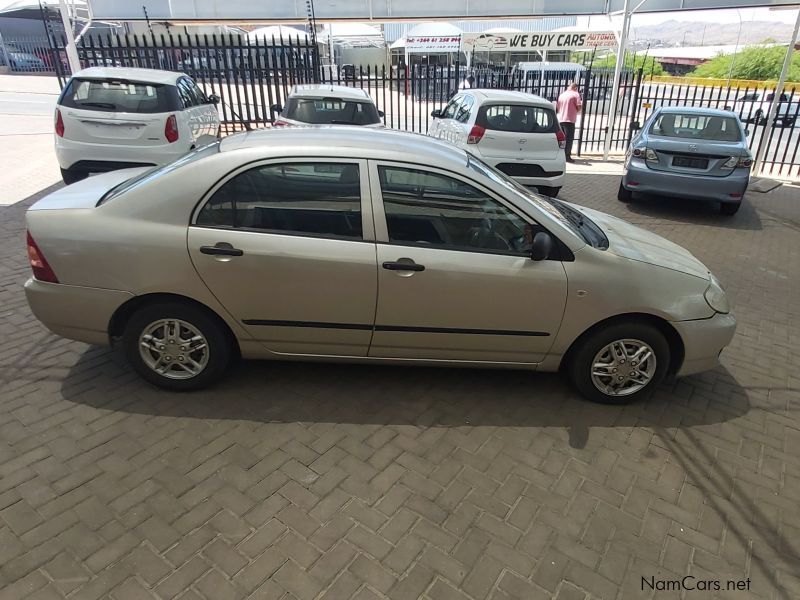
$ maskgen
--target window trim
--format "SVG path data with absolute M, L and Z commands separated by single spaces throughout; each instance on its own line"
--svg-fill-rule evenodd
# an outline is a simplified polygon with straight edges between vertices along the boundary
M 241 164 L 218 179 L 200 199 L 191 212 L 189 226 L 204 229 L 215 229 L 224 231 L 254 233 L 266 235 L 278 235 L 296 237 L 304 237 L 352 242 L 375 242 L 375 224 L 370 193 L 369 177 L 364 175 L 368 172 L 368 161 L 364 159 L 347 157 L 288 156 L 278 158 L 258 159 Z M 216 192 L 219 189 L 236 176 L 249 170 L 259 167 L 293 163 L 316 163 L 355 164 L 359 167 L 360 183 L 360 208 L 362 223 L 362 238 L 350 238 L 326 234 L 303 233 L 280 230 L 272 230 L 216 225 L 197 225 L 197 219 L 200 213 Z
M 397 161 L 368 159 L 370 186 L 372 190 L 373 213 L 375 228 L 375 239 L 377 244 L 399 247 L 422 248 L 439 251 L 475 253 L 480 254 L 530 258 L 530 254 L 522 252 L 482 249 L 475 249 L 451 247 L 440 247 L 422 243 L 402 242 L 394 242 L 390 240 L 378 167 L 392 167 L 422 171 L 453 178 L 473 187 L 484 193 L 490 198 L 529 225 L 536 225 L 547 231 L 557 243 L 559 239 L 551 233 L 549 229 L 479 182 L 456 172 L 441 168 Z

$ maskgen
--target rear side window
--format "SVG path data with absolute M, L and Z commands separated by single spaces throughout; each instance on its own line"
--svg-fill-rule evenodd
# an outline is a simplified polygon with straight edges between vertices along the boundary
M 479 114 L 477 123 L 485 128 L 490 130 L 505 131 L 517 133 L 555 133 L 558 128 L 555 111 L 549 108 L 537 106 L 509 104 L 491 105 L 482 107 Z
M 366 125 L 379 123 L 380 119 L 375 105 L 369 102 L 350 101 L 337 98 L 323 98 L 319 99 L 307 98 L 289 98 L 283 116 L 290 119 L 312 124 L 335 124 Z
M 310 162 L 259 166 L 236 175 L 220 187 L 202 208 L 196 220 L 197 226 L 226 227 L 277 233 L 351 239 L 362 239 L 360 177 L 359 166 L 354 163 L 314 163 Z
M 136 113 L 162 113 L 179 109 L 175 90 L 171 86 L 156 84 L 104 79 L 72 79 L 62 93 L 59 104 L 63 106 L 85 110 Z

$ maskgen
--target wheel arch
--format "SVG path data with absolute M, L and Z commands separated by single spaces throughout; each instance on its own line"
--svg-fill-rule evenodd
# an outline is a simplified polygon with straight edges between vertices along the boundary
M 655 315 L 646 313 L 626 313 L 610 317 L 598 322 L 588 328 L 571 343 L 567 351 L 563 356 L 559 368 L 562 369 L 568 365 L 576 350 L 586 338 L 600 329 L 616 324 L 637 322 L 646 323 L 655 327 L 665 336 L 670 349 L 670 362 L 667 373 L 673 375 L 679 371 L 685 356 L 685 350 L 682 338 L 678 332 L 667 320 Z
M 222 328 L 237 354 L 240 352 L 238 340 L 227 322 L 215 311 L 206 305 L 189 297 L 172 293 L 149 293 L 134 297 L 119 306 L 111 316 L 108 327 L 108 334 L 111 341 L 121 337 L 129 320 L 134 313 L 145 306 L 160 303 L 179 303 L 193 306 L 205 312 L 215 320 Z

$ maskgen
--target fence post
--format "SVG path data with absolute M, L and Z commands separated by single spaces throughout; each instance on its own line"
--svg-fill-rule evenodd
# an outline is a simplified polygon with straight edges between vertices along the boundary
M 636 76 L 632 99 L 630 101 L 628 130 L 625 142 L 625 148 L 627 148 L 631 141 L 633 133 L 633 120 L 638 111 L 639 97 L 641 89 L 644 68 L 641 66 Z
M 584 77 L 582 101 L 583 107 L 581 113 L 580 124 L 577 131 L 578 137 L 577 152 L 577 156 L 581 156 L 581 152 L 583 141 L 584 124 L 586 120 L 586 108 L 589 96 L 590 88 L 590 83 L 592 75 L 592 64 L 590 63 L 588 69 L 583 72 Z

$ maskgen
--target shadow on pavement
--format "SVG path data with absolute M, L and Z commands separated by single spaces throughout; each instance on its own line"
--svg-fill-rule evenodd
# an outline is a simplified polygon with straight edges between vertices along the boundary
M 641 194 L 636 194 L 632 202 L 627 204 L 628 210 L 634 213 L 668 221 L 695 224 L 727 229 L 746 230 L 762 230 L 761 220 L 757 212 L 746 196 L 739 211 L 733 216 L 720 215 L 718 203 L 698 200 Z
M 680 428 L 721 423 L 747 413 L 751 406 L 746 393 L 723 367 L 700 376 L 665 382 L 649 401 L 625 406 L 593 404 L 580 398 L 559 375 L 507 370 L 380 366 L 307 362 L 245 361 L 235 364 L 226 378 L 212 389 L 186 393 L 171 393 L 150 386 L 133 373 L 119 350 L 91 347 L 84 352 L 62 380 L 61 392 L 65 399 L 94 407 L 144 414 L 205 419 L 229 419 L 284 423 L 292 422 L 457 427 L 568 428 L 570 445 L 580 449 L 590 444 L 591 429 L 643 426 Z M 727 389 L 724 406 L 702 393 L 713 389 Z

